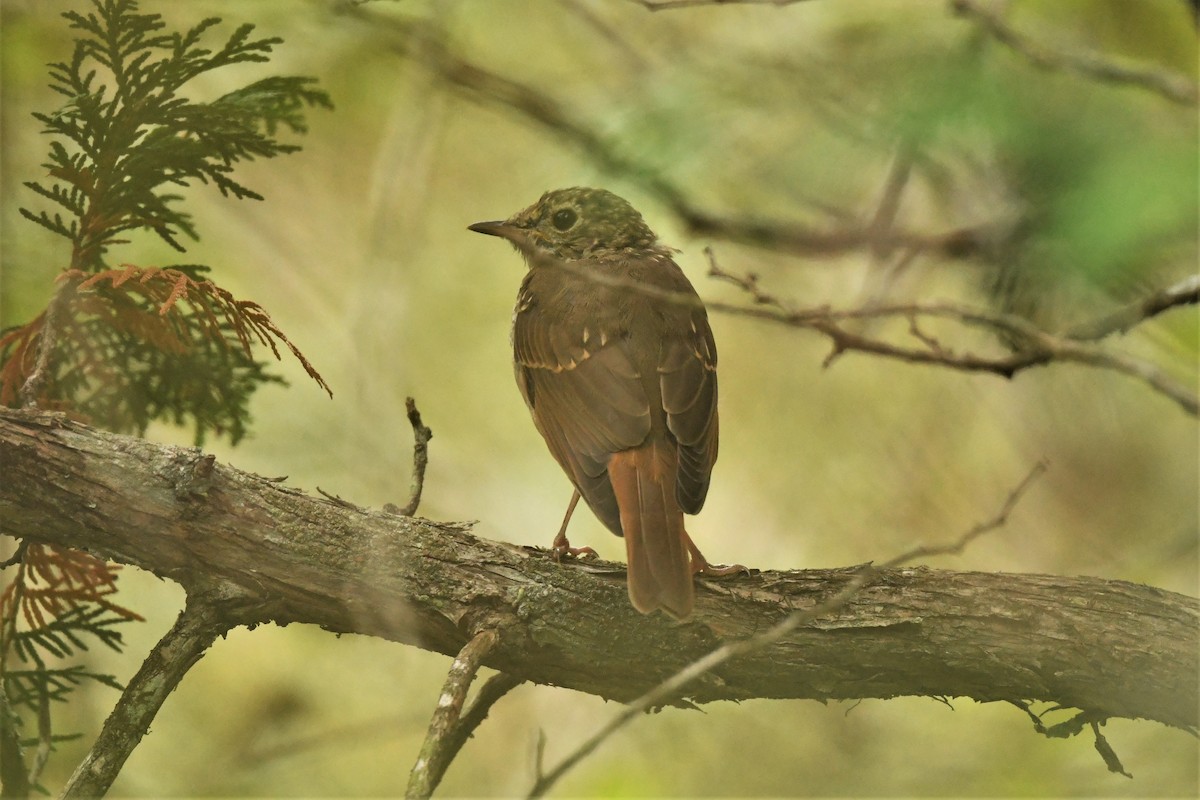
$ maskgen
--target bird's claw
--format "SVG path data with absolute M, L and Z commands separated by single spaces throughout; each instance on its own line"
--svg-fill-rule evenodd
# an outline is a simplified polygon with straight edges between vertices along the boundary
M 727 565 L 716 565 L 703 562 L 694 568 L 694 574 L 715 578 L 725 577 L 739 573 L 743 573 L 749 576 L 753 574 L 751 570 L 743 565 L 739 564 Z
M 556 537 L 550 550 L 551 556 L 555 562 L 559 562 L 563 559 L 575 559 L 598 558 L 598 554 L 592 547 L 572 547 L 566 537 Z

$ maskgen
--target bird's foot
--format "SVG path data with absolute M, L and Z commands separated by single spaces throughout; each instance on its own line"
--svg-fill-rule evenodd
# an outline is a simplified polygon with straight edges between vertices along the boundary
M 739 564 L 727 565 L 715 565 L 705 562 L 693 566 L 693 573 L 715 578 L 724 577 L 740 573 L 751 575 L 753 574 L 751 570 L 743 565 Z
M 550 553 L 555 562 L 561 561 L 564 557 L 570 559 L 598 558 L 598 554 L 591 547 L 584 547 L 576 548 L 571 546 L 566 534 L 567 527 L 578 502 L 581 496 L 577 489 L 574 491 L 562 523 L 558 532 L 553 540 Z
M 719 578 L 741 573 L 748 575 L 753 575 L 753 571 L 741 564 L 725 565 L 710 564 L 690 538 L 686 536 L 686 541 L 691 557 L 692 571 L 694 575 L 703 575 L 707 577 Z
M 581 547 L 572 547 L 569 542 L 566 536 L 561 533 L 553 540 L 550 552 L 554 561 L 559 562 L 564 558 L 573 559 L 598 558 L 598 553 L 593 549 L 587 546 Z

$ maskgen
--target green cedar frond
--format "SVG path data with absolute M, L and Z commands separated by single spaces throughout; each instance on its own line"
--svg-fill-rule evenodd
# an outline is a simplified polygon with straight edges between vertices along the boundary
M 87 638 L 94 638 L 114 651 L 121 652 L 123 648 L 123 640 L 120 632 L 110 629 L 114 626 L 130 622 L 129 618 L 111 613 L 108 609 L 100 606 L 82 606 L 71 609 L 56 619 L 46 621 L 42 626 L 17 631 L 13 634 L 12 645 L 13 651 L 22 662 L 44 664 L 44 655 L 62 659 L 88 649 Z
M 203 42 L 221 20 L 208 18 L 184 33 L 167 32 L 159 14 L 139 14 L 136 0 L 93 0 L 92 12 L 66 12 L 64 16 L 79 35 L 71 60 L 50 65 L 51 88 L 68 99 L 55 113 L 33 115 L 54 139 L 46 166 L 55 183 L 30 185 L 39 194 L 66 209 L 76 220 L 68 221 L 22 209 L 26 217 L 74 242 L 73 266 L 93 272 L 104 269 L 104 255 L 122 231 L 151 230 L 177 251 L 185 250 L 181 240 L 198 238 L 189 214 L 179 208 L 180 194 L 164 191 L 169 186 L 187 186 L 195 182 L 213 184 L 225 195 L 241 199 L 261 199 L 261 195 L 230 177 L 235 163 L 294 152 L 298 147 L 273 138 L 280 125 L 295 133 L 306 132 L 305 108 L 332 106 L 328 94 L 315 88 L 313 78 L 276 76 L 263 79 L 210 102 L 197 102 L 179 93 L 189 81 L 209 71 L 232 64 L 267 61 L 280 38 L 253 38 L 253 25 L 239 26 L 220 47 L 209 48 Z
M 113 676 L 89 671 L 78 664 L 63 668 L 49 668 L 33 670 L 5 670 L 3 677 L 10 702 L 15 706 L 27 706 L 36 709 L 43 694 L 51 701 L 62 702 L 67 700 L 72 690 L 87 681 L 98 683 L 119 690 L 124 688 Z
M 55 300 L 31 322 L 0 331 L 0 403 L 11 406 L 30 399 L 43 409 L 63 409 L 116 432 L 142 433 L 154 419 L 193 425 L 197 445 L 210 433 L 227 434 L 235 444 L 247 432 L 250 396 L 263 384 L 284 382 L 253 357 L 253 344 L 266 345 L 278 359 L 282 342 L 327 392 L 324 380 L 258 304 L 238 299 L 206 278 L 204 266 L 108 269 L 105 255 L 131 231 L 151 231 L 178 252 L 198 236 L 179 189 L 201 182 L 237 199 L 263 199 L 233 176 L 238 163 L 295 152 L 299 147 L 275 139 L 278 130 L 305 133 L 307 107 L 333 107 L 312 78 L 271 76 L 206 103 L 183 94 L 190 80 L 225 65 L 266 62 L 280 38 L 254 38 L 252 25 L 242 25 L 217 47 L 207 44 L 220 20 L 208 18 L 183 33 L 167 31 L 160 15 L 139 13 L 137 0 L 92 0 L 91 11 L 63 14 L 77 37 L 70 59 L 49 66 L 50 88 L 66 100 L 55 112 L 33 114 L 51 139 L 43 179 L 24 184 L 49 208 L 19 210 L 26 218 L 72 243 Z M 24 541 L 16 575 L 0 593 L 0 678 L 9 701 L 39 717 L 39 743 L 67 738 L 49 733 L 48 702 L 65 700 L 76 686 L 90 681 L 121 689 L 114 677 L 52 662 L 77 655 L 98 643 L 118 651 L 124 646 L 118 625 L 142 618 L 112 601 L 118 567 L 74 550 Z M 29 668 L 11 669 L 15 660 Z
M 332 105 L 311 77 L 268 76 L 206 103 L 186 95 L 189 80 L 229 64 L 267 61 L 280 39 L 255 37 L 253 25 L 240 26 L 223 41 L 214 37 L 220 20 L 209 18 L 183 32 L 168 31 L 159 14 L 140 14 L 136 0 L 93 0 L 90 10 L 63 14 L 78 37 L 70 58 L 50 66 L 51 87 L 68 99 L 57 111 L 33 115 L 51 137 L 45 179 L 25 184 L 50 208 L 20 210 L 27 219 L 71 241 L 69 301 L 48 332 L 45 314 L 24 326 L 0 332 L 0 403 L 16 404 L 44 345 L 49 348 L 44 380 L 30 389 L 40 407 L 66 409 L 110 430 L 141 434 L 155 418 L 193 426 L 197 445 L 211 432 L 238 440 L 247 432 L 250 396 L 264 383 L 283 383 L 252 357 L 252 343 L 266 344 L 278 359 L 280 342 L 287 346 L 314 379 L 328 391 L 319 374 L 257 304 L 240 302 L 189 267 L 141 270 L 136 287 L 112 282 L 86 296 L 72 292 L 90 276 L 114 276 L 105 263 L 107 253 L 137 231 L 151 231 L 177 252 L 199 236 L 190 214 L 183 208 L 181 188 L 201 183 L 236 199 L 263 199 L 234 176 L 240 162 L 294 152 L 299 147 L 275 139 L 277 131 L 306 132 L 305 110 Z

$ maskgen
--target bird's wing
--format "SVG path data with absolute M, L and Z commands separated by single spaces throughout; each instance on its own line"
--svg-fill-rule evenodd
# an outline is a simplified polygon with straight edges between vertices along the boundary
M 658 369 L 664 410 L 667 416 L 667 427 L 679 443 L 679 468 L 677 486 L 677 500 L 684 511 L 691 514 L 699 513 L 707 493 L 712 468 L 717 456 L 719 423 L 717 405 L 716 347 L 704 309 L 691 309 L 688 330 L 664 340 Z
M 565 324 L 561 318 L 552 323 L 544 314 L 532 313 L 533 300 L 523 293 L 514 321 L 513 339 L 516 379 L 538 429 L 546 441 L 551 452 L 599 518 L 615 533 L 621 534 L 619 510 L 606 471 L 611 454 L 640 445 L 651 431 L 651 410 L 640 375 L 626 349 L 627 343 L 615 332 L 593 326 Z

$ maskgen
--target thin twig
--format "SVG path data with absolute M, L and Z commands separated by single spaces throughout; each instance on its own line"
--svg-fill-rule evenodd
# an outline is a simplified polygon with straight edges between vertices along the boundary
M 341 507 L 352 510 L 363 510 L 362 507 L 355 504 L 325 490 L 318 486 L 316 488 L 318 493 L 328 500 Z
M 56 348 L 64 309 L 74 295 L 74 283 L 67 282 L 61 285 L 48 305 L 40 334 L 35 365 L 20 389 L 21 406 L 28 409 L 38 407 L 38 399 L 49 376 L 53 353 Z
M 636 3 L 650 11 L 661 11 L 704 6 L 735 5 L 767 5 L 780 7 L 797 3 L 805 0 L 632 0 Z
M 1034 481 L 1046 472 L 1049 465 L 1045 459 L 1037 463 L 1015 488 L 1011 490 L 998 512 L 989 519 L 976 525 L 964 533 L 955 541 L 947 544 L 934 546 L 920 545 L 896 557 L 877 568 L 872 566 L 867 567 L 875 570 L 892 568 L 922 558 L 946 555 L 960 555 L 968 545 L 981 536 L 999 528 L 1006 524 L 1010 515 Z
M 709 310 L 772 321 L 789 326 L 816 330 L 829 338 L 834 348 L 826 359 L 826 365 L 845 351 L 856 351 L 913 363 L 938 365 L 963 371 L 993 373 L 1009 379 L 1021 370 L 1054 362 L 1072 362 L 1122 373 L 1141 381 L 1171 399 L 1192 416 L 1200 415 L 1200 398 L 1191 388 L 1177 382 L 1152 363 L 1106 349 L 1090 341 L 1130 328 L 1168 309 L 1200 302 L 1200 277 L 1188 279 L 1096 321 L 1071 328 L 1081 336 L 1050 334 L 1018 316 L 992 313 L 952 303 L 920 303 L 838 310 L 823 308 L 786 311 L 785 303 L 759 288 L 756 276 L 739 276 L 721 270 L 709 248 L 710 276 L 735 284 L 750 294 L 756 306 L 749 308 L 710 301 Z M 930 338 L 915 334 L 912 321 L 919 317 L 951 319 L 968 326 L 983 328 L 1012 340 L 1018 346 L 1002 355 L 981 355 L 969 352 L 957 353 L 942 347 L 933 347 Z M 858 319 L 880 319 L 899 316 L 910 319 L 910 331 L 921 344 L 916 347 L 898 345 L 847 329 L 843 322 Z
M 554 134 L 556 139 L 575 145 L 602 170 L 630 179 L 673 211 L 693 234 L 725 239 L 771 250 L 811 256 L 839 254 L 877 245 L 880 240 L 863 224 L 828 230 L 798 222 L 711 213 L 695 205 L 684 190 L 667 179 L 658 168 L 621 152 L 601 130 L 552 97 L 530 85 L 489 70 L 452 50 L 440 28 L 420 20 L 379 15 L 358 6 L 340 5 L 339 10 L 392 33 L 393 49 L 404 57 L 422 64 L 453 88 L 467 93 L 470 97 L 516 111 Z M 914 247 L 956 258 L 972 253 L 986 237 L 986 225 L 935 233 L 891 231 L 883 244 L 890 247 Z
M 868 308 L 880 305 L 890 295 L 892 287 L 900 277 L 922 252 L 920 245 L 909 246 L 901 252 L 898 258 L 891 258 L 895 248 L 890 239 L 900 209 L 902 196 L 909 183 L 918 155 L 915 145 L 907 139 L 902 139 L 895 148 L 890 168 L 882 190 L 881 196 L 869 226 L 874 239 L 870 254 L 870 264 L 866 273 L 861 306 Z
M 21 743 L 20 731 L 18 727 L 19 718 L 11 706 L 6 692 L 0 686 L 0 786 L 5 797 L 26 797 L 30 795 L 31 785 L 29 773 L 25 766 Z
M 397 513 L 403 516 L 413 516 L 419 506 L 423 489 L 425 473 L 428 463 L 428 443 L 433 435 L 432 429 L 424 425 L 420 414 L 412 397 L 407 397 L 406 402 L 407 417 L 413 429 L 414 437 L 413 456 L 414 462 L 410 500 L 408 504 Z
M 428 729 L 426 737 L 410 775 L 406 793 L 407 798 L 428 798 L 437 786 L 450 762 L 467 737 L 455 735 L 468 691 L 486 655 L 498 642 L 500 636 L 493 630 L 483 630 L 476 634 L 462 649 L 452 663 Z
M 570 769 L 595 750 L 607 739 L 642 713 L 675 697 L 685 686 L 730 659 L 752 652 L 779 641 L 797 628 L 842 608 L 864 587 L 876 580 L 881 570 L 895 567 L 917 558 L 947 554 L 958 554 L 971 542 L 980 536 L 1004 525 L 1014 508 L 1033 482 L 1048 469 L 1045 461 L 1037 464 L 1007 496 L 998 513 L 988 520 L 973 527 L 953 542 L 938 546 L 918 546 L 878 566 L 867 564 L 848 581 L 843 588 L 826 600 L 808 609 L 793 613 L 762 634 L 723 645 L 679 671 L 632 702 L 547 773 L 538 775 L 528 797 L 533 798 L 542 796 Z
M 1123 334 L 1139 324 L 1173 308 L 1200 303 L 1200 273 L 1189 276 L 1166 288 L 1159 290 L 1102 317 L 1072 326 L 1065 333 L 1070 338 L 1083 341 L 1099 340 L 1114 334 Z
M 32 762 L 29 769 L 28 779 L 31 784 L 37 785 L 53 748 L 53 742 L 51 716 L 51 704 L 46 681 L 39 681 L 38 685 L 39 703 L 38 707 L 37 724 L 38 739 Z
M 0 563 L 0 569 L 4 569 L 21 563 L 28 548 L 32 542 L 30 539 L 21 539 L 18 543 L 13 555 Z
M 911 141 L 903 140 L 896 147 L 876 210 L 868 227 L 872 237 L 871 251 L 875 260 L 881 260 L 890 255 L 893 243 L 889 238 L 894 228 L 904 190 L 908 186 L 915 160 L 914 146 Z
M 710 263 L 709 276 L 735 284 L 752 296 L 753 307 L 717 301 L 704 302 L 695 294 L 664 289 L 618 275 L 611 275 L 585 269 L 575 262 L 558 260 L 528 243 L 517 240 L 513 242 L 536 266 L 559 269 L 596 284 L 636 292 L 676 304 L 814 330 L 829 338 L 833 347 L 825 362 L 826 366 L 844 352 L 855 351 L 917 364 L 936 365 L 967 372 L 983 372 L 1010 378 L 1022 370 L 1055 362 L 1072 362 L 1119 372 L 1142 381 L 1177 404 L 1192 416 L 1200 416 L 1200 397 L 1153 364 L 1127 355 L 1115 353 L 1094 344 L 1046 332 L 1022 317 L 991 312 L 951 303 L 917 303 L 835 310 L 826 307 L 792 310 L 785 302 L 761 289 L 756 275 L 739 276 L 722 270 L 709 247 L 705 251 Z M 1001 355 L 982 355 L 970 352 L 957 353 L 943 347 L 931 347 L 928 338 L 916 337 L 921 344 L 917 347 L 898 345 L 847 329 L 846 320 L 925 317 L 949 319 L 967 326 L 985 329 L 1016 344 Z M 1179 290 L 1167 300 L 1151 299 L 1143 313 L 1157 314 L 1166 308 L 1194 304 L 1200 299 L 1197 294 Z M 1186 281 L 1177 287 L 1190 286 Z
M 1132 774 L 1126 771 L 1117 755 L 1098 728 L 1104 721 L 1091 721 L 1090 726 L 1094 736 L 1094 747 L 1101 756 L 1110 772 L 1116 773 L 1132 779 Z
M 998 14 L 978 0 L 952 0 L 951 5 L 955 12 L 971 19 L 997 41 L 1021 55 L 1037 67 L 1049 70 L 1070 72 L 1103 82 L 1136 86 L 1153 92 L 1175 103 L 1194 107 L 1200 100 L 1200 93 L 1196 84 L 1181 74 L 1149 69 L 1143 69 L 1118 63 L 1094 53 L 1056 51 L 1015 30 Z

